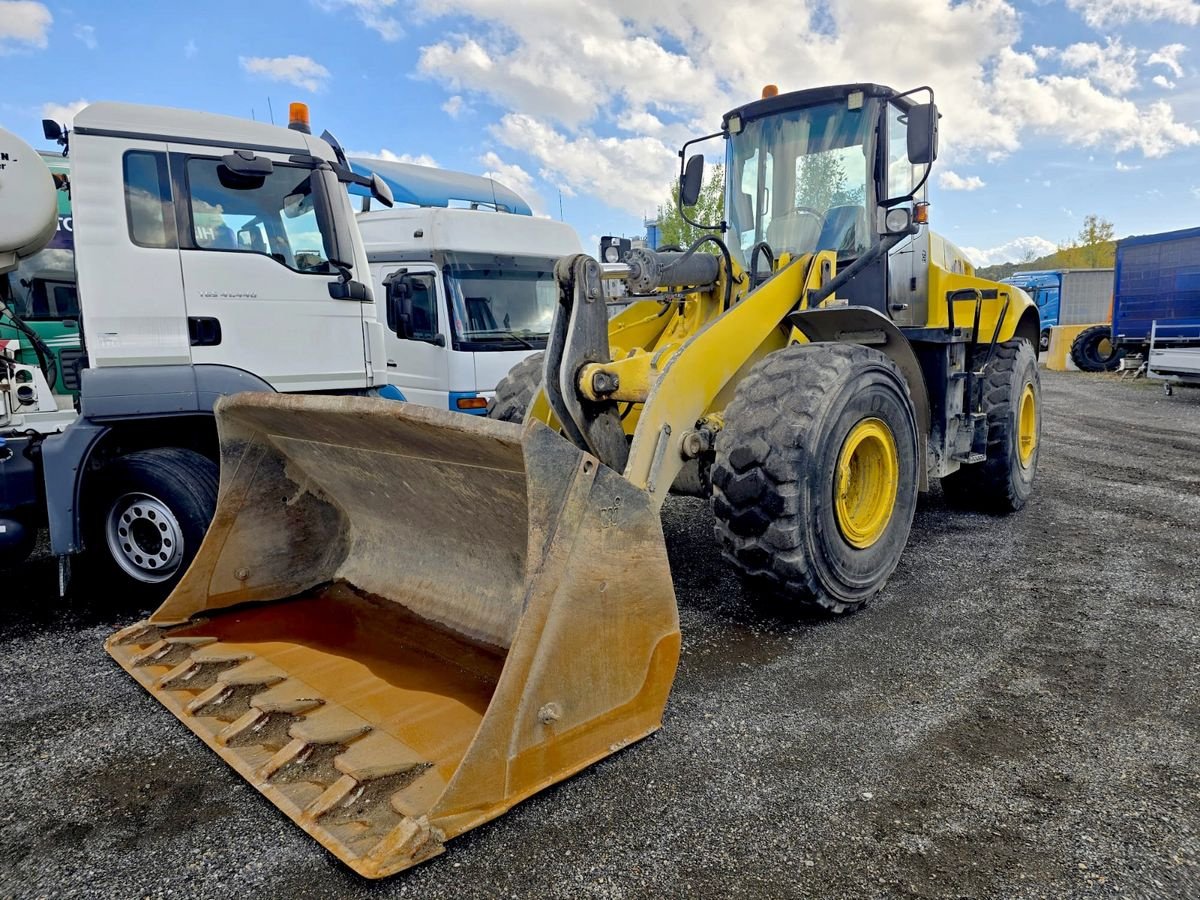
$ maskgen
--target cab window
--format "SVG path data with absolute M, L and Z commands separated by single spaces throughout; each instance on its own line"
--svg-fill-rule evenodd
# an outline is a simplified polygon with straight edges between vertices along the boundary
M 332 274 L 334 270 L 325 255 L 324 243 L 313 205 L 312 182 L 315 173 L 309 169 L 276 163 L 270 175 L 249 177 L 233 173 L 217 159 L 193 158 L 187 161 L 191 238 L 194 249 L 258 254 L 266 256 L 287 267 L 303 273 Z

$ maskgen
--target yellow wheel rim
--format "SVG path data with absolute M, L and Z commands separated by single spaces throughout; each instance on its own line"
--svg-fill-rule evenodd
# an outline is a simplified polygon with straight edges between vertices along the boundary
M 1018 413 L 1018 456 L 1022 466 L 1027 467 L 1033 456 L 1038 443 L 1037 424 L 1037 402 L 1032 383 L 1026 383 L 1021 396 Z
M 852 429 L 842 446 L 836 469 L 835 511 L 838 527 L 846 541 L 856 548 L 865 549 L 873 545 L 882 535 L 891 519 L 898 493 L 899 464 L 895 440 L 888 426 L 879 418 L 869 418 L 861 421 Z

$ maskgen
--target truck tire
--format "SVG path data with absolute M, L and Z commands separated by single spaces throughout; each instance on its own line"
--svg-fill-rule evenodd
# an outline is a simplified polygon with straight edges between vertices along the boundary
M 488 404 L 487 416 L 491 418 L 520 424 L 542 382 L 544 363 L 544 351 L 539 351 L 527 357 L 511 369 L 507 375 L 497 385 L 494 398 Z
M 129 453 L 108 463 L 96 477 L 97 489 L 90 498 L 87 548 L 95 563 L 110 574 L 137 600 L 163 599 L 174 587 L 194 558 L 214 514 L 218 490 L 218 464 L 195 451 L 181 448 L 157 448 Z
M 1041 330 L 1039 341 L 1039 347 L 1042 352 L 1048 351 L 1049 349 L 1051 338 L 1051 330 L 1049 328 Z
M 1013 340 L 997 344 L 991 365 L 983 377 L 982 394 L 982 411 L 986 414 L 988 432 L 985 462 L 964 466 L 941 480 L 946 498 L 957 506 L 998 513 L 1013 512 L 1023 507 L 1031 493 L 1039 452 L 1041 421 L 1040 382 L 1036 354 L 1027 340 Z
M 716 441 L 711 474 L 716 535 L 724 555 L 750 584 L 783 603 L 841 614 L 858 609 L 882 588 L 897 564 L 906 543 L 916 505 L 919 477 L 917 420 L 906 381 L 896 365 L 883 353 L 857 344 L 815 343 L 785 347 L 761 360 L 739 384 Z
M 1119 365 L 1125 351 L 1116 348 L 1111 339 L 1111 327 L 1107 325 L 1096 325 L 1084 330 L 1077 335 L 1070 348 L 1071 357 L 1076 367 L 1085 372 L 1103 372 L 1114 371 Z

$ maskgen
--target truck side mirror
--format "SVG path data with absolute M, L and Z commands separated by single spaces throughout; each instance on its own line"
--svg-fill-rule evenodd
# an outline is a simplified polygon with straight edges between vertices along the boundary
M 914 165 L 927 165 L 936 161 L 938 148 L 938 122 L 939 116 L 935 102 L 917 104 L 909 108 L 907 115 L 907 153 L 909 162 Z
M 702 187 L 704 164 L 703 155 L 697 154 L 690 157 L 687 161 L 685 169 L 681 176 L 679 200 L 681 206 L 694 206 L 698 201 Z
M 401 339 L 411 339 L 413 335 L 412 323 L 412 288 L 407 269 L 399 269 L 387 276 L 384 281 L 386 292 L 386 312 L 388 328 Z
M 386 207 L 391 208 L 394 204 L 394 195 L 389 185 L 377 174 L 372 173 L 370 181 L 370 189 L 373 198 L 377 200 Z

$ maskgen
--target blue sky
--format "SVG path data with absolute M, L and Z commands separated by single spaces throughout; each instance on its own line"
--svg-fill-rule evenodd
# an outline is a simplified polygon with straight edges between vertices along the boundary
M 268 118 L 268 97 L 279 121 L 291 99 L 310 103 L 316 129 L 328 128 L 349 148 L 495 176 L 523 194 L 543 213 L 566 218 L 589 248 L 600 233 L 640 233 L 640 213 L 652 214 L 666 194 L 680 140 L 716 129 L 721 111 L 755 97 L 768 80 L 785 90 L 841 81 L 879 81 L 899 88 L 932 83 L 944 115 L 942 151 L 931 192 L 933 225 L 984 263 L 1043 251 L 1077 231 L 1085 214 L 1095 212 L 1114 222 L 1119 236 L 1200 225 L 1200 4 L 1194 0 L 815 0 L 804 2 L 681 0 L 657 11 L 641 0 L 414 0 L 298 0 L 288 3 L 43 2 L 0 0 L 0 122 L 41 146 L 40 119 L 48 112 L 62 118 L 83 101 L 119 100 Z

